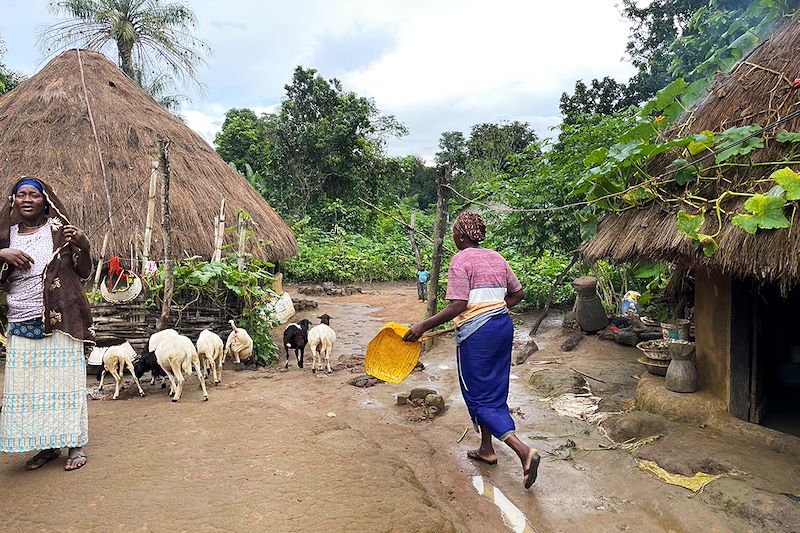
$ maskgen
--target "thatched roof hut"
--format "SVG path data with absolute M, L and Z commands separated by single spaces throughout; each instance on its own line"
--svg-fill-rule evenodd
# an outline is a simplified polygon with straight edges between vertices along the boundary
M 795 217 L 792 228 L 784 230 L 762 230 L 752 235 L 729 223 L 725 224 L 717 240 L 719 247 L 712 257 L 705 257 L 676 227 L 677 207 L 650 206 L 608 216 L 600 223 L 597 235 L 582 246 L 582 253 L 590 260 L 609 258 L 617 262 L 650 261 L 663 261 L 716 269 L 727 275 L 740 278 L 751 277 L 764 281 L 776 281 L 786 287 L 800 283 L 800 217 Z M 800 19 L 795 18 L 783 22 L 731 72 L 719 75 L 705 98 L 683 117 L 683 122 L 671 131 L 676 138 L 706 130 L 721 131 L 731 127 L 758 124 L 764 126 L 800 109 L 800 91 L 792 81 L 800 75 Z M 771 133 L 764 149 L 752 153 L 754 163 L 782 160 L 787 155 L 788 145 L 775 143 L 772 137 L 780 131 L 800 131 L 800 117 L 795 117 Z M 724 176 L 730 183 L 723 185 L 735 191 L 745 178 L 734 171 L 728 171 Z M 750 190 L 754 181 L 772 172 L 774 167 L 766 166 L 749 170 Z M 659 175 L 676 156 L 656 160 L 649 169 L 652 176 Z M 742 212 L 740 198 L 725 203 L 725 210 Z M 717 229 L 717 221 L 713 213 L 708 213 L 703 227 Z M 722 192 L 713 189 L 721 186 L 715 182 L 706 197 L 714 198 Z M 770 188 L 770 184 L 763 184 L 763 193 Z
M 95 251 L 99 251 L 107 227 L 109 195 L 115 232 L 110 237 L 108 255 L 129 256 L 132 242 L 141 242 L 145 226 L 149 178 L 153 161 L 159 159 L 158 134 L 170 140 L 171 198 L 174 252 L 176 256 L 193 255 L 212 256 L 213 220 L 219 209 L 221 198 L 226 197 L 226 218 L 228 225 L 235 224 L 235 211 L 241 209 L 250 214 L 254 223 L 253 238 L 249 240 L 248 251 L 261 259 L 276 261 L 296 255 L 297 247 L 293 232 L 247 181 L 228 166 L 207 143 L 178 118 L 164 109 L 102 54 L 83 50 L 70 50 L 53 59 L 38 73 L 0 99 L 0 187 L 9 187 L 21 174 L 40 176 L 52 185 L 71 212 L 75 223 L 85 229 L 91 240 Z M 162 235 L 157 214 L 152 247 L 155 260 L 162 255 Z M 98 146 L 105 166 L 105 180 L 101 169 Z M 89 108 L 96 129 L 97 143 L 90 118 Z M 232 244 L 235 236 L 227 236 Z

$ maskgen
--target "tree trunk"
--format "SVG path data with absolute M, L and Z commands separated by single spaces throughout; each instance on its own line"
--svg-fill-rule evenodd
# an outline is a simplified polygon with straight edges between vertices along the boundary
M 133 48 L 133 44 L 118 40 L 117 44 L 120 63 L 120 66 L 124 73 L 131 79 L 138 82 L 134 70 L 132 55 Z
M 169 157 L 169 151 L 170 141 L 159 137 L 159 143 L 161 152 L 160 157 L 160 163 L 163 173 L 162 202 L 162 224 L 164 236 L 164 263 L 165 267 L 164 286 L 164 297 L 163 297 L 161 314 L 157 321 L 156 330 L 160 331 L 167 326 L 173 292 L 173 274 L 174 262 L 171 256 L 171 219 L 169 199 L 170 174 Z
M 430 284 L 426 317 L 430 317 L 436 313 L 442 258 L 442 252 L 444 237 L 447 229 L 449 200 L 449 191 L 448 187 L 451 174 L 451 169 L 448 164 L 443 175 L 437 177 L 436 183 L 437 191 L 437 201 L 434 234 L 434 243 L 432 255 L 432 263 Z

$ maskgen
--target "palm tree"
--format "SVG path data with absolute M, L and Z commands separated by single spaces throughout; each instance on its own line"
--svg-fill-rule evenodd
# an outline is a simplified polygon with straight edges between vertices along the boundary
M 68 18 L 45 29 L 38 38 L 46 51 L 53 53 L 76 46 L 99 51 L 116 44 L 120 68 L 135 81 L 143 69 L 155 72 L 160 65 L 165 65 L 180 78 L 188 78 L 198 83 L 197 68 L 205 62 L 204 57 L 210 50 L 208 44 L 193 36 L 192 31 L 196 25 L 195 15 L 189 7 L 178 2 L 164 3 L 160 0 L 59 0 L 50 2 L 50 11 Z

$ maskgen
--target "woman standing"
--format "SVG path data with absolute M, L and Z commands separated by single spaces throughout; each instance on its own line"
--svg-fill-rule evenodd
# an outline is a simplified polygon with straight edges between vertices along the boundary
M 50 188 L 40 180 L 26 177 L 15 182 L 8 203 L 0 212 L 0 281 L 8 283 L 8 334 L 3 401 L 0 422 L 0 452 L 40 451 L 26 462 L 26 469 L 33 470 L 58 457 L 64 447 L 69 449 L 65 470 L 77 470 L 87 462 L 83 447 L 88 439 L 88 424 L 84 343 L 94 344 L 90 307 L 83 286 L 92 269 L 88 239 L 82 231 L 71 224 L 61 203 Z
M 416 341 L 427 331 L 455 318 L 457 358 L 461 389 L 472 420 L 481 435 L 481 447 L 467 453 L 468 458 L 493 465 L 498 462 L 492 443 L 493 436 L 507 444 L 518 456 L 522 464 L 524 486 L 529 489 L 536 480 L 540 458 L 538 453 L 518 439 L 507 403 L 509 384 L 513 335 L 513 325 L 507 310 L 519 303 L 524 297 L 522 286 L 500 253 L 479 246 L 485 237 L 485 224 L 481 216 L 475 213 L 463 212 L 453 225 L 453 238 L 459 252 L 454 255 L 449 268 L 446 298 L 450 303 L 444 310 L 424 321 L 414 325 L 403 339 L 407 341 Z

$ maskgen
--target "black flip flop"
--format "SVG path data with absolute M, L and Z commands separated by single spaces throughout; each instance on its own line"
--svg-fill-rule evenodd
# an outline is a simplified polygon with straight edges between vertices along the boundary
M 48 462 L 53 460 L 59 457 L 62 451 L 58 450 L 56 451 L 59 452 L 52 455 L 45 455 L 46 451 L 47 452 L 51 450 L 43 450 L 39 452 L 32 458 L 25 463 L 25 469 L 29 471 L 35 470 L 40 468 Z
M 528 470 L 524 472 L 524 485 L 525 489 L 529 489 L 535 482 L 537 478 L 538 473 L 538 469 L 540 462 L 541 458 L 537 451 L 533 456 Z
M 65 471 L 74 471 L 79 469 L 83 467 L 86 463 L 88 458 L 84 451 L 79 451 L 77 452 L 72 452 L 68 455 L 67 459 L 67 463 L 65 465 Z M 79 466 L 72 468 L 67 468 L 67 464 L 72 465 L 77 459 L 84 459 L 84 462 Z
M 477 451 L 471 450 L 467 452 L 468 459 L 478 461 L 484 463 L 488 465 L 496 465 L 498 460 L 489 460 L 479 455 Z

